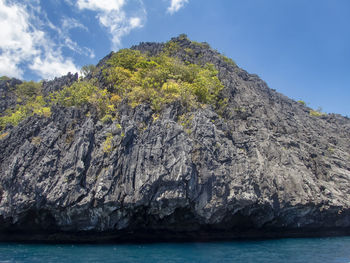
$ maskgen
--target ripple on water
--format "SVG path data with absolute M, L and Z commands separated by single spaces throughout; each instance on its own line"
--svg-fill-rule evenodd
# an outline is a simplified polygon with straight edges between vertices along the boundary
M 263 262 L 275 263 L 279 262 L 294 263 L 303 262 L 314 263 L 319 262 L 346 263 L 350 263 L 350 237 L 337 237 L 335 238 L 313 238 L 248 241 L 219 242 L 201 243 L 172 243 L 105 245 L 54 245 L 32 244 L 0 244 L 0 263 L 17 262 L 58 262 L 62 263 L 69 262 L 108 262 L 140 262 L 144 263 L 169 262 L 177 263 L 198 262 L 252 262 L 256 263 Z

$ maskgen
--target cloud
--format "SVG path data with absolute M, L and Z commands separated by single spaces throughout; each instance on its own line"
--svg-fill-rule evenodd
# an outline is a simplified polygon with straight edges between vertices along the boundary
M 88 28 L 75 19 L 74 18 L 64 17 L 62 20 L 60 28 L 56 27 L 55 28 L 55 29 L 60 37 L 63 41 L 64 42 L 64 46 L 77 53 L 85 56 L 89 56 L 90 58 L 94 58 L 95 56 L 94 52 L 91 48 L 83 47 L 79 46 L 77 42 L 73 41 L 70 37 L 70 31 L 73 29 L 79 29 L 88 32 Z
M 121 44 L 121 38 L 126 35 L 130 33 L 131 30 L 142 27 L 144 22 L 146 19 L 146 11 L 141 0 L 136 1 L 120 0 L 77 0 L 77 7 L 81 10 L 88 10 L 95 11 L 100 24 L 108 30 L 111 36 L 112 44 L 112 49 L 118 49 Z M 128 6 L 132 6 L 134 10 L 130 10 L 130 8 L 126 8 L 127 4 L 133 2 L 133 3 Z
M 73 73 L 78 71 L 75 65 L 72 60 L 68 58 L 68 59 L 63 58 L 62 56 L 56 57 L 51 53 L 44 57 L 43 58 L 39 56 L 35 57 L 32 63 L 34 63 L 28 67 L 38 74 L 38 75 L 43 76 L 48 79 L 51 79 L 57 76 L 63 75 L 69 72 L 73 72 Z
M 77 20 L 73 18 L 68 17 L 64 17 L 62 20 L 62 25 L 63 31 L 67 32 L 72 29 L 77 28 L 79 28 L 85 31 L 88 31 L 88 28 L 82 24 Z
M 81 12 L 85 11 L 94 12 L 97 20 L 102 27 L 109 33 L 113 49 L 118 49 L 121 45 L 121 39 L 135 29 L 143 27 L 146 20 L 146 11 L 142 0 L 51 0 L 50 2 L 54 3 L 60 16 L 56 20 L 55 24 L 52 23 L 47 14 L 41 7 L 42 0 L 0 0 L 0 76 L 5 75 L 13 77 L 22 78 L 29 73 L 33 73 L 42 78 L 50 78 L 70 72 L 75 72 L 79 71 L 72 57 L 68 57 L 67 54 L 77 54 L 91 58 L 95 57 L 94 50 L 82 45 L 73 38 L 74 34 L 77 30 L 89 32 L 89 28 L 80 22 L 77 17 L 68 17 L 64 14 L 60 14 L 60 8 L 63 4 L 70 7 L 73 12 Z
M 130 23 L 129 21 L 131 28 L 136 28 L 142 26 L 141 21 L 142 20 L 138 17 L 133 17 L 131 18 L 130 19 Z
M 42 21 L 39 17 L 46 17 L 42 13 L 39 5 L 40 1 L 23 1 L 27 4 L 25 5 L 11 1 L 1 0 L 0 5 L 0 75 L 6 75 L 19 78 L 23 77 L 24 72 L 23 68 L 26 67 L 32 70 L 43 78 L 50 78 L 70 72 L 74 72 L 79 71 L 71 59 L 64 57 L 61 50 L 62 46 L 53 42 L 47 35 L 43 25 L 54 28 L 56 27 L 47 21 Z
M 167 11 L 171 14 L 175 13 L 176 12 L 180 9 L 187 3 L 188 3 L 188 0 L 171 0 L 170 6 L 168 7 Z
M 122 8 L 125 3 L 125 1 L 123 0 L 78 0 L 77 5 L 79 9 L 85 9 L 96 10 L 100 10 L 105 12 L 118 11 Z
M 16 61 L 17 63 L 14 63 L 13 58 L 11 55 L 2 53 L 0 56 L 0 76 L 9 76 L 19 78 L 21 78 L 23 74 L 23 72 L 22 70 L 18 68 L 17 64 L 18 64 L 19 61 Z

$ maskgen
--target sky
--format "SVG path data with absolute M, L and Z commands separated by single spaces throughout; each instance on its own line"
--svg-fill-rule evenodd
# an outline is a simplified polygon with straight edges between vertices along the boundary
M 272 88 L 295 100 L 303 100 L 311 107 L 328 113 L 332 112 L 350 116 L 350 0 L 151 0 L 0 0 L 0 76 L 4 75 L 29 80 L 51 79 L 69 72 L 79 72 L 82 66 L 89 64 L 95 64 L 112 50 L 116 51 L 143 42 L 165 42 L 185 32 L 191 40 L 209 43 L 211 47 L 231 58 L 241 67 L 251 73 L 257 74 Z

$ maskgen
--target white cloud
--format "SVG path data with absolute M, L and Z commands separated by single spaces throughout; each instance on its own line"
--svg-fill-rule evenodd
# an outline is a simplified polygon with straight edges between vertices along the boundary
M 85 31 L 88 31 L 88 28 L 75 19 L 73 18 L 68 17 L 64 17 L 62 20 L 62 25 L 63 31 L 67 32 L 72 29 L 77 28 L 79 28 Z
M 65 59 L 61 56 L 57 57 L 54 57 L 53 54 L 49 53 L 48 55 L 43 58 L 42 58 L 38 56 L 34 58 L 33 64 L 29 66 L 29 68 L 36 72 L 38 75 L 42 76 L 47 79 L 51 79 L 57 76 L 63 75 L 69 72 L 73 72 L 73 73 L 78 71 L 75 65 L 71 59 Z
M 176 12 L 180 9 L 187 3 L 188 3 L 188 0 L 171 0 L 170 6 L 168 7 L 167 11 L 171 14 L 175 13 Z
M 66 47 L 75 52 L 82 55 L 89 56 L 89 57 L 94 59 L 95 55 L 92 49 L 86 47 L 82 47 L 80 46 L 74 41 L 70 38 L 70 30 L 75 29 L 79 29 L 88 32 L 88 28 L 75 19 L 74 18 L 64 17 L 61 24 L 61 28 L 55 27 L 55 29 L 60 37 L 62 38 L 64 43 L 64 47 Z
M 91 58 L 95 58 L 95 54 L 93 50 L 89 48 L 85 47 L 81 47 L 74 41 L 71 38 L 67 37 L 64 40 L 65 47 L 77 53 L 85 56 L 89 56 Z
M 0 4 L 0 47 L 2 52 L 2 56 L 11 54 L 15 55 L 21 55 L 21 57 L 27 58 L 32 56 L 34 51 L 33 45 L 34 39 L 38 37 L 38 32 L 30 32 L 30 29 L 27 20 L 28 15 L 22 7 L 14 5 L 12 6 L 6 6 L 4 2 L 1 1 Z
M 21 78 L 27 73 L 31 72 L 36 74 L 42 78 L 50 78 L 70 72 L 75 72 L 79 71 L 72 58 L 65 56 L 67 52 L 71 52 L 92 58 L 95 57 L 94 51 L 87 47 L 81 45 L 72 38 L 75 30 L 79 30 L 89 32 L 89 28 L 84 25 L 76 18 L 61 16 L 59 24 L 53 24 L 41 8 L 42 1 L 38 0 L 0 0 L 0 76 L 4 75 Z M 66 0 L 62 1 L 56 0 L 52 0 L 58 7 L 63 3 L 67 5 L 75 11 L 80 11 L 87 10 L 95 12 L 97 21 L 107 30 L 110 35 L 113 50 L 120 47 L 122 37 L 128 34 L 134 29 L 142 27 L 146 19 L 146 11 L 144 7 L 143 0 Z
M 22 70 L 18 68 L 17 63 L 18 65 L 19 61 L 14 61 L 13 56 L 4 53 L 0 55 L 0 76 L 9 76 L 19 78 L 21 78 L 23 74 L 23 72 Z
M 124 6 L 125 2 L 124 0 L 78 0 L 77 5 L 79 9 L 83 9 L 98 10 L 106 12 L 114 11 L 118 11 L 117 12 Z
M 141 19 L 138 17 L 132 17 L 131 19 L 130 17 L 129 23 L 131 28 L 136 28 L 141 26 Z
M 38 1 L 26 1 L 26 6 L 12 1 L 0 0 L 0 66 L 0 75 L 6 75 L 21 78 L 23 77 L 23 66 L 26 66 L 35 71 L 40 77 L 49 78 L 71 72 L 79 71 L 70 58 L 64 58 L 62 54 L 61 47 L 48 38 L 43 28 L 43 24 L 51 28 L 56 28 L 50 23 L 43 23 L 39 18 L 40 7 Z
M 111 36 L 112 40 L 113 49 L 119 48 L 121 44 L 121 38 L 129 33 L 133 29 L 142 27 L 144 21 L 146 17 L 146 11 L 141 0 L 134 1 L 133 5 L 133 15 L 130 15 L 125 9 L 128 0 L 77 0 L 77 7 L 81 10 L 85 9 L 90 10 L 97 12 L 97 17 L 101 25 L 106 28 L 109 32 Z

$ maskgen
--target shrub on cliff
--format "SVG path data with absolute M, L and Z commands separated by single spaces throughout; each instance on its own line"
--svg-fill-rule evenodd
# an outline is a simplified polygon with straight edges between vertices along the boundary
M 48 117 L 51 113 L 50 106 L 49 108 L 48 103 L 42 95 L 41 89 L 43 84 L 32 81 L 27 82 L 25 81 L 15 87 L 14 91 L 17 97 L 17 104 L 15 108 L 11 110 L 7 110 L 4 115 L 0 117 L 0 129 L 4 129 L 7 125 L 11 125 L 15 126 L 19 124 L 19 122 L 26 118 L 35 114 Z
M 96 109 L 101 120 L 105 122 L 112 120 L 117 116 L 116 109 L 123 100 L 133 107 L 143 103 L 149 103 L 154 111 L 159 112 L 168 104 L 178 101 L 187 109 L 202 107 L 206 103 L 217 109 L 222 108 L 226 102 L 218 96 L 224 87 L 217 76 L 217 72 L 212 64 L 200 65 L 188 63 L 184 63 L 179 59 L 170 55 L 178 47 L 170 41 L 166 44 L 163 52 L 156 56 L 150 56 L 135 50 L 123 49 L 113 54 L 102 69 L 103 81 L 107 85 L 104 89 L 100 88 L 97 79 L 80 80 L 55 92 L 50 93 L 47 97 L 43 97 L 41 90 L 41 83 L 31 82 L 24 82 L 15 88 L 19 103 L 14 110 L 8 112 L 0 118 L 0 128 L 3 129 L 7 124 L 15 125 L 28 116 L 36 114 L 48 117 L 51 113 L 50 106 L 55 105 L 66 107 L 90 105 Z M 87 75 L 98 70 L 93 66 L 89 65 L 82 68 L 82 72 Z
M 41 92 L 42 84 L 37 82 L 31 81 L 24 81 L 24 82 L 16 86 L 15 91 L 15 93 L 20 101 L 19 102 L 31 100 L 35 100 L 35 97 L 41 95 Z
M 167 51 L 158 56 L 152 57 L 142 54 L 138 51 L 128 49 L 124 49 L 112 55 L 112 57 L 107 61 L 107 67 L 102 71 L 109 86 L 109 90 L 116 93 L 123 99 L 127 99 L 130 105 L 134 107 L 141 103 L 150 103 L 154 111 L 159 111 L 167 104 L 177 100 L 189 107 L 197 107 L 203 104 L 210 104 L 216 106 L 220 103 L 219 94 L 223 87 L 217 76 L 217 72 L 213 65 L 208 64 L 204 66 L 193 64 L 186 64 L 176 58 L 168 56 Z
M 84 105 L 90 105 L 96 108 L 100 116 L 102 119 L 105 115 L 115 111 L 114 105 L 112 103 L 110 98 L 114 96 L 105 89 L 101 89 L 94 85 L 93 81 L 79 81 L 74 83 L 70 86 L 66 86 L 61 90 L 50 94 L 51 99 L 50 100 L 50 104 L 56 104 L 67 107 L 76 106 L 80 107 Z
M 1 76 L 0 78 L 0 82 L 2 80 L 3 81 L 10 80 L 10 78 L 6 76 Z

